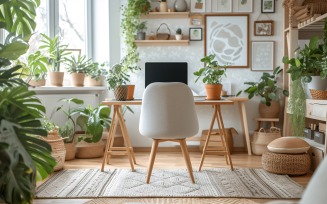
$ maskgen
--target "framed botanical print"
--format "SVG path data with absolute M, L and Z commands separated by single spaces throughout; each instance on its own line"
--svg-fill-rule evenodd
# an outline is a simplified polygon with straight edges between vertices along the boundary
M 192 13 L 200 12 L 204 12 L 206 11 L 205 6 L 206 5 L 205 0 L 191 0 L 191 2 L 190 9 Z
M 216 59 L 220 65 L 226 65 L 230 68 L 249 68 L 249 14 L 207 14 L 204 19 L 205 23 L 205 32 L 204 36 L 205 56 L 212 54 L 216 55 Z
M 189 31 L 189 35 L 190 41 L 201 41 L 202 39 L 202 28 L 190 28 Z
M 274 42 L 272 41 L 252 41 L 252 70 L 255 71 L 273 71 L 274 67 Z
M 253 12 L 253 0 L 231 0 L 229 1 L 233 1 L 233 12 L 244 12 L 249 13 Z
M 261 13 L 275 13 L 275 0 L 261 0 Z
M 274 21 L 270 20 L 266 21 L 255 21 L 254 24 L 254 35 L 257 36 L 270 36 L 274 35 Z

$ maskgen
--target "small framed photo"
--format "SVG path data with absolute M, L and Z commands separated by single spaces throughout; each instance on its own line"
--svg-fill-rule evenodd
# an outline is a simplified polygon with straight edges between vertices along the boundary
M 202 28 L 190 28 L 189 31 L 190 41 L 201 41 L 202 39 Z
M 261 0 L 261 13 L 275 13 L 275 0 Z
M 233 0 L 233 12 L 239 12 L 248 13 L 252 13 L 253 11 L 253 0 Z
M 274 35 L 274 21 L 270 20 L 266 21 L 254 21 L 254 35 L 257 36 L 270 36 Z
M 190 9 L 192 13 L 199 12 L 204 12 L 206 11 L 205 7 L 206 3 L 205 0 L 191 0 L 191 2 Z
M 273 71 L 274 67 L 274 42 L 272 41 L 252 41 L 252 71 Z
M 202 26 L 203 24 L 203 15 L 201 14 L 191 14 L 190 17 L 190 25 L 195 26 Z

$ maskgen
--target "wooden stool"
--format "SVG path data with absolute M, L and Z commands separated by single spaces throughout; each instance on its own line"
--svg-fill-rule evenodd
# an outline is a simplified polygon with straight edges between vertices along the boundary
M 279 122 L 279 118 L 255 118 L 255 121 L 257 121 L 257 127 L 256 131 L 259 131 L 261 127 L 261 122 L 269 122 L 271 123 L 271 127 L 275 127 L 275 122 Z

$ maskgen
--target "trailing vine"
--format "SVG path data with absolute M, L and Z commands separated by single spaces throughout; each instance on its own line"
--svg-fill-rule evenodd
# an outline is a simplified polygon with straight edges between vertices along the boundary
M 305 122 L 306 102 L 306 96 L 302 85 L 301 78 L 296 80 L 292 81 L 291 86 L 291 93 L 289 101 L 289 105 L 288 109 L 290 110 L 291 114 L 291 123 L 293 128 L 292 129 L 293 135 L 298 136 L 303 136 L 303 132 L 305 127 Z
M 128 3 L 122 9 L 122 23 L 121 21 L 122 35 L 124 36 L 124 40 L 126 45 L 126 56 L 124 57 L 124 61 L 123 65 L 126 69 L 129 67 L 135 66 L 135 64 L 139 62 L 139 54 L 137 51 L 137 46 L 135 42 L 134 42 L 137 29 L 136 27 L 140 22 L 140 16 L 143 14 L 148 14 L 151 7 L 151 6 L 148 0 L 128 0 Z
M 321 74 L 321 78 L 326 78 L 327 76 L 327 17 L 324 22 L 324 28 L 323 45 L 323 55 L 321 65 L 322 69 Z

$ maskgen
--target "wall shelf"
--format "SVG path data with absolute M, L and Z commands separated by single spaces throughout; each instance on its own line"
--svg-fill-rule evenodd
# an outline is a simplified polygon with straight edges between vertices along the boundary
M 189 12 L 150 12 L 149 14 L 145 15 L 141 15 L 141 18 L 144 19 L 167 18 L 189 18 Z
M 181 40 L 173 40 L 176 38 L 173 36 L 172 35 L 171 39 L 167 40 L 135 40 L 135 42 L 137 45 L 138 46 L 188 46 L 189 44 L 189 39 L 190 38 L 186 37 Z
M 82 87 L 64 86 L 60 87 L 50 86 L 44 86 L 40 87 L 29 87 L 29 90 L 34 91 L 38 94 L 49 94 L 49 93 L 53 94 L 72 93 L 100 93 L 107 90 L 107 87 L 103 86 L 99 86 L 85 87 L 87 86 Z

